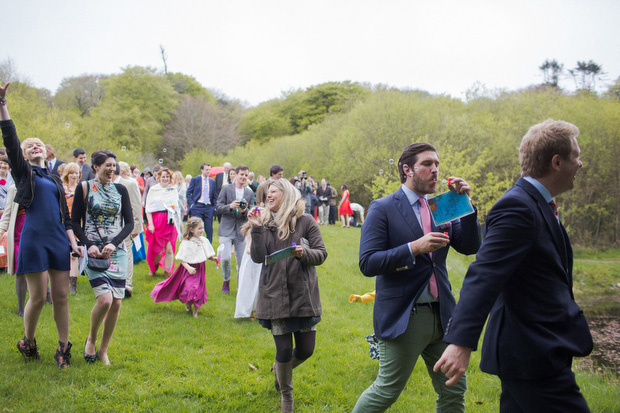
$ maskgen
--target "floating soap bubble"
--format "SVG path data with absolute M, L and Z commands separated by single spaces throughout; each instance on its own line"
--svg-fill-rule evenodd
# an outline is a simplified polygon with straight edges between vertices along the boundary
M 383 168 L 382 170 L 381 168 L 379 171 L 380 174 L 383 174 L 384 172 Z
M 388 163 L 391 165 L 395 164 L 394 163 L 394 159 L 389 159 Z
M 71 127 L 71 123 L 70 122 L 66 122 L 64 126 L 67 128 L 70 128 Z
M 164 160 L 163 162 L 163 159 L 160 158 L 158 162 L 160 163 L 158 164 L 163 164 Z
M 164 147 L 163 152 L 166 153 L 167 151 L 166 147 L 165 149 Z
M 126 149 L 126 146 L 122 146 L 121 149 L 122 151 L 126 151 L 127 147 Z

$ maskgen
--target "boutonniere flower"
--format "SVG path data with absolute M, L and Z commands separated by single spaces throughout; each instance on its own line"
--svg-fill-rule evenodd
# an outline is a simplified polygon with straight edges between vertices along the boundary
M 4 185 L 6 184 L 6 180 L 4 179 L 0 179 L 0 185 Z
M 452 225 L 451 221 L 440 225 L 439 227 L 442 229 L 447 229 L 451 227 Z

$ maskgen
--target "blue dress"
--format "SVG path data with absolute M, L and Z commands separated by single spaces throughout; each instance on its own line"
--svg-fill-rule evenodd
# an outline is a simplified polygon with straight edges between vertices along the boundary
M 18 256 L 18 274 L 24 274 L 49 270 L 70 271 L 70 247 L 64 226 L 61 221 L 61 214 L 59 204 L 61 195 L 64 199 L 64 194 L 59 194 L 57 186 L 49 175 L 47 169 L 32 165 L 32 168 L 36 175 L 35 180 L 35 189 L 32 204 L 26 211 L 25 223 L 22 232 Z

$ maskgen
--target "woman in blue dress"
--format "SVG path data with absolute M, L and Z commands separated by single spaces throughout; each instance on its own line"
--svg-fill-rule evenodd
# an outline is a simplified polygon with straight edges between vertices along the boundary
M 17 343 L 18 349 L 27 361 L 40 359 L 35 337 L 35 333 L 39 317 L 46 300 L 48 276 L 50 281 L 54 320 L 56 324 L 59 343 L 54 358 L 60 369 L 70 366 L 70 350 L 72 345 L 68 339 L 69 320 L 68 299 L 70 260 L 70 250 L 81 256 L 83 250 L 77 246 L 73 233 L 65 198 L 62 183 L 58 177 L 50 175 L 45 165 L 46 151 L 44 144 L 38 138 L 29 138 L 20 143 L 13 123 L 6 107 L 6 92 L 10 82 L 0 88 L 0 124 L 12 174 L 17 186 L 17 191 L 14 201 L 26 209 L 26 218 L 21 237 L 17 268 L 17 274 L 25 274 L 30 296 L 24 311 L 24 338 Z

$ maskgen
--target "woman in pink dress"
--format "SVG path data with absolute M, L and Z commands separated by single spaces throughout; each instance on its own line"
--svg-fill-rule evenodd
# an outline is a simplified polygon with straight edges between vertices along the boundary
M 148 244 L 147 255 L 147 262 L 149 266 L 149 276 L 153 276 L 160 266 L 164 266 L 164 276 L 169 277 L 174 270 L 174 257 L 178 235 L 182 233 L 182 222 L 181 209 L 177 190 L 171 184 L 172 172 L 167 168 L 162 168 L 157 172 L 156 179 L 160 182 L 149 189 L 145 203 L 145 207 L 148 223 L 145 235 Z
M 349 199 L 349 193 L 347 185 L 343 183 L 341 186 L 342 193 L 342 197 L 339 206 L 339 214 L 341 218 L 342 224 L 341 228 L 349 228 L 349 218 L 353 213 Z
M 194 307 L 192 313 L 197 318 L 198 310 L 207 300 L 205 262 L 209 259 L 214 260 L 215 252 L 207 238 L 202 236 L 204 232 L 204 223 L 199 217 L 192 217 L 187 222 L 185 232 L 176 257 L 180 264 L 172 276 L 156 285 L 149 296 L 154 297 L 154 302 L 160 302 L 178 300 L 185 304 L 185 308 L 189 312 L 193 303 Z

